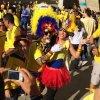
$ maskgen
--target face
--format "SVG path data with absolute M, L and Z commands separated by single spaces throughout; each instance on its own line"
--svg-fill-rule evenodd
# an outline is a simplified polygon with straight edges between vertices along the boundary
M 8 28 L 9 27 L 9 23 L 8 20 L 4 19 L 3 18 L 4 25 Z
M 48 34 L 46 34 L 43 36 L 41 41 L 43 42 L 41 43 L 47 44 L 51 42 L 50 39 L 51 41 L 51 36 L 49 32 Z
M 23 42 L 25 41 L 20 41 L 21 46 L 22 44 L 22 49 L 23 51 L 27 51 L 28 47 L 27 43 Z
M 28 45 L 25 41 L 21 40 L 18 44 L 17 47 L 18 51 L 22 54 L 26 53 L 28 49 Z
M 65 39 L 66 38 L 66 34 L 65 30 L 61 29 L 60 31 L 59 29 L 58 35 L 59 39 Z

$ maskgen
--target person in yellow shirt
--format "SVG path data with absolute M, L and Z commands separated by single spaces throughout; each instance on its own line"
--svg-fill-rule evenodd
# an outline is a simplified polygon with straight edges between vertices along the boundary
M 3 12 L 0 8 L 0 19 L 4 18 L 3 17 Z
M 8 12 L 9 13 L 11 13 L 13 15 L 14 19 L 14 24 L 18 27 L 20 24 L 19 19 L 16 15 L 16 11 L 15 7 L 9 7 Z
M 14 18 L 12 14 L 7 13 L 4 17 L 3 20 L 4 23 L 8 31 L 6 33 L 6 39 L 4 49 L 6 54 L 8 54 L 12 51 L 14 50 L 14 41 L 16 41 L 16 40 L 21 34 L 20 33 L 20 29 L 16 26 L 14 24 Z
M 98 28 L 93 34 L 90 38 L 89 42 L 90 42 L 92 48 L 92 52 L 94 55 L 93 70 L 92 71 L 91 78 L 90 89 L 89 89 L 91 93 L 92 94 L 90 94 L 83 98 L 83 100 L 99 100 L 100 98 L 100 88 L 96 86 L 99 85 L 100 79 L 100 53 L 98 52 L 100 52 L 99 48 L 100 50 L 100 45 L 98 45 L 98 48 L 96 47 L 94 43 L 94 39 L 100 37 L 100 28 Z M 100 41 L 99 42 L 100 44 Z
M 6 67 L 12 69 L 18 70 L 20 66 L 23 66 L 23 61 L 22 64 L 19 60 L 18 62 L 19 59 L 16 61 L 16 59 L 13 59 L 15 58 L 10 56 L 15 52 L 14 42 L 18 39 L 17 38 L 21 37 L 20 36 L 20 29 L 16 26 L 14 24 L 14 18 L 12 14 L 6 13 L 8 14 L 4 15 L 3 20 L 4 24 L 6 27 L 8 31 L 6 33 L 6 40 L 4 46 L 4 53 L 2 55 L 2 67 Z M 6 98 L 10 97 L 10 93 L 9 86 L 8 84 L 5 84 L 5 90 L 6 88 L 5 93 L 5 97 L 8 97 Z M 15 89 L 19 86 L 17 86 L 13 83 L 10 84 L 12 84 L 11 87 L 12 85 L 11 89 Z M 4 59 L 6 59 L 6 62 L 4 62 Z M 16 62 L 17 62 L 17 64 L 13 63 Z M 18 63 L 19 61 L 19 65 Z
M 93 68 L 91 76 L 91 81 L 90 88 L 95 89 L 98 84 L 99 84 L 100 80 L 100 38 L 98 41 L 98 49 L 93 42 L 94 42 L 94 39 L 100 37 L 100 28 L 98 28 L 93 34 L 90 38 L 90 41 L 92 49 L 93 54 L 95 55 L 94 58 Z
M 64 40 L 60 42 L 61 41 L 57 41 L 57 45 L 56 43 L 47 54 L 41 57 L 42 62 L 48 60 L 46 63 L 46 66 L 45 64 L 44 69 L 42 73 L 42 76 L 41 76 L 43 84 L 48 88 L 48 90 L 46 96 L 46 100 L 53 100 L 56 92 L 59 88 L 63 86 L 64 84 L 69 83 L 70 79 L 70 76 L 65 67 L 63 61 L 66 59 L 64 59 L 66 55 L 64 54 L 68 53 L 66 51 L 70 50 L 72 55 L 75 57 L 78 57 L 80 55 L 81 49 L 81 43 L 77 51 L 75 52 L 74 48 L 72 46 L 69 42 L 69 40 L 66 41 L 66 35 L 65 31 L 67 30 L 61 29 L 59 31 L 59 38 L 58 38 L 59 40 L 62 39 L 60 40 L 64 39 Z M 19 82 L 23 84 L 23 88 L 24 92 L 25 90 L 28 94 L 33 95 L 26 91 L 25 89 L 25 82 Z M 62 51 L 59 47 L 60 46 L 63 48 Z M 34 92 L 35 91 L 30 88 L 33 92 L 34 94 Z M 28 84 L 26 85 L 31 85 L 29 84 Z M 26 78 L 25 79 L 26 81 Z M 56 81 L 53 81 L 54 80 Z M 62 80 L 64 81 L 61 81 Z M 32 81 L 31 82 L 32 84 Z M 58 83 L 60 84 L 57 84 Z

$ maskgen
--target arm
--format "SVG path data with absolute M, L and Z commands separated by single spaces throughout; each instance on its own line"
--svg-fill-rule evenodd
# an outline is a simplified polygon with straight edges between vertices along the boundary
M 51 49 L 47 54 L 40 57 L 41 56 L 38 57 L 37 62 L 42 65 L 43 64 L 48 60 L 49 60 L 49 59 L 52 55 L 54 53 L 62 50 L 62 46 L 59 44 L 55 44 L 55 45 L 51 47 Z M 36 53 L 36 54 L 40 54 L 38 53 L 40 52 Z M 36 57 L 37 57 L 37 56 L 36 55 Z
M 10 55 L 16 51 L 15 48 L 10 49 L 12 48 L 9 49 L 5 52 L 2 54 L 2 58 L 4 58 Z
M 94 43 L 94 37 L 92 35 L 89 40 L 89 43 L 92 44 Z
M 94 100 L 99 100 L 100 98 L 100 88 L 97 88 L 95 91 L 94 96 Z
M 36 84 L 35 79 L 27 69 L 22 68 L 20 71 L 22 73 L 24 80 L 23 82 L 19 81 L 20 80 L 14 81 L 19 84 L 26 94 L 30 95 L 31 96 L 38 96 L 36 95 L 40 94 L 38 88 Z M 27 85 L 26 86 L 26 84 L 27 84 Z
M 81 52 L 82 46 L 83 45 L 79 44 L 78 49 L 77 51 L 76 51 L 71 43 L 69 45 L 69 50 L 73 57 L 78 58 L 79 57 Z

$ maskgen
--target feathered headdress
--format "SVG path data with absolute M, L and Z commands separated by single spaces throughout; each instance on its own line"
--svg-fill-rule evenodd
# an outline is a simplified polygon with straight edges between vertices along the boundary
M 35 35 L 42 36 L 40 35 L 45 34 L 45 32 L 49 31 L 50 33 L 55 34 L 57 33 L 58 28 L 58 24 L 57 13 L 53 11 L 52 7 L 47 4 L 43 3 L 39 4 L 37 4 L 34 9 L 34 14 L 32 18 L 31 17 L 31 21 L 32 33 Z

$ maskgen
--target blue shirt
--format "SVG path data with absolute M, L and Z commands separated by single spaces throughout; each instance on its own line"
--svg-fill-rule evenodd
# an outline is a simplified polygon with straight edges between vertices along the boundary
M 28 16 L 22 16 L 21 21 L 22 22 L 27 22 L 28 18 Z M 25 15 L 29 15 L 28 11 L 26 10 L 22 10 L 22 14 Z

